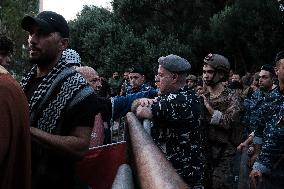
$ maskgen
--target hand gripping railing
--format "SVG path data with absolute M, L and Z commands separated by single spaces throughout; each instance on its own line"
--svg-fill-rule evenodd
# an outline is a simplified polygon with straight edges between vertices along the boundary
M 189 188 L 183 181 L 172 166 L 170 162 L 166 159 L 164 155 L 156 145 L 133 113 L 129 112 L 126 117 L 128 126 L 130 143 L 131 143 L 133 156 L 137 174 L 138 178 L 136 179 L 139 183 L 141 189 L 180 189 Z

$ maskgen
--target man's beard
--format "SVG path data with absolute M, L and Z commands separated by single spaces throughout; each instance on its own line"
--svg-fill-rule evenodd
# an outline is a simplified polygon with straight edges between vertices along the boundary
M 259 86 L 259 89 L 264 92 L 268 92 L 270 90 L 266 87 L 264 86 Z
M 212 81 L 214 80 L 210 80 L 208 81 L 204 81 L 205 85 L 208 86 L 213 86 L 217 84 Z
M 40 66 L 41 65 L 47 65 L 53 63 L 51 62 L 55 59 L 55 55 L 54 57 L 52 56 L 40 56 L 42 57 L 34 58 L 29 57 L 29 61 L 31 64 L 35 64 Z

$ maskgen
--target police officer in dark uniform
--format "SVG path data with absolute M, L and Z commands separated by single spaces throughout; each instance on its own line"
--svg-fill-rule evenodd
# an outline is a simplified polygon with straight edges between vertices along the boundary
M 132 106 L 132 111 L 134 111 L 139 118 L 144 118 L 153 119 L 154 123 L 154 126 L 152 130 L 152 136 L 157 145 L 158 145 L 165 154 L 166 158 L 171 162 L 174 167 L 191 188 L 203 188 L 202 184 L 204 175 L 204 158 L 201 147 L 200 124 L 200 117 L 201 107 L 197 96 L 193 90 L 187 89 L 186 80 L 187 72 L 190 70 L 191 66 L 187 60 L 175 55 L 170 55 L 158 58 L 159 66 L 157 78 L 158 85 L 161 95 L 156 99 L 140 99 L 139 101 L 135 101 Z
M 272 65 L 266 64 L 261 67 L 261 71 L 259 73 L 259 78 L 260 76 L 259 83 L 260 87 L 254 92 L 252 94 L 249 98 L 244 99 L 243 105 L 244 109 L 244 113 L 242 119 L 242 123 L 246 128 L 246 134 L 249 134 L 248 138 L 238 146 L 237 150 L 241 150 L 244 148 L 248 147 L 248 146 L 252 141 L 254 134 L 253 132 L 255 131 L 259 117 L 261 113 L 261 108 L 265 100 L 268 96 L 273 96 L 274 88 L 275 90 L 276 85 L 273 84 L 274 81 L 276 76 L 275 71 Z M 250 155 L 253 151 L 253 147 L 250 147 L 248 151 Z
M 122 95 L 126 95 L 133 94 L 139 92 L 144 92 L 149 91 L 154 89 L 150 84 L 145 82 L 146 79 L 145 72 L 144 68 L 139 64 L 132 66 L 129 70 L 129 85 L 125 85 L 123 91 L 124 89 L 124 93 L 122 93 Z
M 276 64 L 276 72 L 278 77 L 279 83 L 279 87 L 272 91 L 270 95 L 266 98 L 263 106 L 262 107 L 260 118 L 257 127 L 253 141 L 254 143 L 261 146 L 260 154 L 253 166 L 253 171 L 249 174 L 252 181 L 252 188 L 265 189 L 278 189 L 283 188 L 284 184 L 284 119 L 284 104 L 283 106 L 284 98 L 284 51 L 278 53 L 275 60 Z

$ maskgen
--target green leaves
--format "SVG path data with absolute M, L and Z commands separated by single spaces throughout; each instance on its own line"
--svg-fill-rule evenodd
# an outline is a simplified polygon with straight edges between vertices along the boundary
M 0 13 L 0 28 L 1 28 L 0 32 L 11 38 L 13 40 L 15 48 L 12 65 L 11 66 L 12 72 L 16 72 L 19 77 L 20 78 L 23 73 L 26 66 L 24 62 L 26 58 L 26 53 L 24 48 L 27 44 L 27 32 L 23 31 L 20 25 L 22 18 L 26 15 L 34 15 L 38 13 L 39 0 L 6 0 L 1 2 Z
M 189 1 L 179 0 L 112 0 L 113 12 L 102 8 L 86 6 L 76 20 L 70 22 L 71 34 L 71 47 L 78 51 L 81 55 L 84 63 L 91 66 L 107 75 L 114 71 L 122 71 L 132 64 L 140 63 L 144 65 L 151 78 L 156 70 L 158 57 L 170 54 L 177 54 L 189 60 L 193 66 L 192 73 L 201 73 L 201 66 L 204 56 L 209 52 L 222 54 L 228 57 L 232 65 L 232 68 L 242 72 L 257 68 L 262 64 L 271 62 L 276 52 L 284 47 L 281 40 L 284 36 L 283 23 L 283 9 L 277 1 L 250 0 L 245 1 L 239 0 L 222 1 L 202 0 Z

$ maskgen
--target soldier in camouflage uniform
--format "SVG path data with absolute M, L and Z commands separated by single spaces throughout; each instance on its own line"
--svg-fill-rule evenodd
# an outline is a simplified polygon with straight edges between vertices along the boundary
M 191 67 L 188 61 L 176 55 L 168 55 L 168 56 L 158 58 L 159 66 L 157 78 L 158 85 L 161 95 L 156 100 L 144 99 L 134 102 L 132 109 L 139 118 L 144 118 L 153 119 L 154 123 L 154 126 L 151 133 L 154 140 L 161 149 L 177 171 L 191 188 L 203 188 L 202 184 L 204 175 L 204 158 L 201 147 L 200 124 L 200 115 L 201 107 L 197 96 L 194 91 L 189 89 L 186 85 L 186 75 L 190 68 Z
M 188 88 L 195 90 L 197 85 L 197 77 L 195 75 L 189 74 L 186 79 L 186 82 L 188 86 Z
M 235 146 L 240 138 L 241 130 L 239 122 L 239 115 L 241 108 L 240 96 L 232 90 L 226 87 L 221 83 L 228 79 L 230 65 L 228 61 L 224 56 L 217 54 L 210 54 L 204 58 L 203 73 L 203 80 L 207 88 L 208 92 L 201 96 L 204 98 L 205 119 L 204 123 L 206 133 L 205 134 L 207 140 L 208 170 L 212 188 L 217 189 L 221 189 L 234 188 L 235 182 L 234 183 L 233 163 L 236 152 Z
M 260 118 L 255 132 L 255 136 L 253 140 L 254 144 L 261 146 L 260 154 L 253 166 L 253 171 L 249 174 L 252 181 L 252 188 L 269 189 L 278 189 L 283 188 L 284 184 L 284 119 L 284 104 L 283 106 L 284 98 L 284 53 L 283 51 L 277 54 L 276 61 L 277 74 L 279 82 L 279 86 L 266 98 L 261 110 Z

